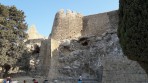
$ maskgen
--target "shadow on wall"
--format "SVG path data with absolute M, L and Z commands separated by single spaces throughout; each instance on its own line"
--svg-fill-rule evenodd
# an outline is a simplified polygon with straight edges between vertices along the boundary
M 143 57 L 131 56 L 127 56 L 129 60 L 136 61 L 137 61 L 137 63 L 141 66 L 142 70 L 143 68 L 145 72 L 146 72 L 146 73 L 148 77 L 148 61 L 147 61 L 144 59 L 148 57 Z
M 58 72 L 58 63 L 59 65 L 57 58 L 58 60 L 58 50 L 56 49 L 52 51 L 50 52 L 52 52 L 52 56 L 51 59 L 49 72 L 48 77 L 48 79 L 52 81 L 57 80 L 54 78 L 57 78 Z
M 144 62 L 140 61 L 137 61 L 140 65 L 145 71 L 148 76 L 148 63 L 143 61 Z

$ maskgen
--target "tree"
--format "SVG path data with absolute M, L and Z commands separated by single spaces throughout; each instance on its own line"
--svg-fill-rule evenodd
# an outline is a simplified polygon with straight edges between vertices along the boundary
M 18 63 L 20 63 L 16 65 L 19 65 L 19 69 L 22 70 L 26 71 L 27 74 L 31 69 L 30 68 L 30 60 L 31 52 L 30 52 L 27 50 L 26 49 L 24 53 L 23 53 L 21 58 L 19 60 L 18 58 Z
M 148 61 L 148 22 L 148 0 L 119 0 L 119 20 L 118 35 L 120 44 L 124 54 L 129 58 L 138 61 Z
M 5 64 L 12 65 L 10 66 L 16 65 L 16 61 L 17 62 L 19 58 L 21 58 L 22 55 L 25 49 L 24 41 L 27 37 L 26 31 L 27 29 L 27 24 L 25 22 L 25 16 L 23 11 L 22 10 L 18 10 L 15 6 L 10 6 L 12 7 L 1 5 L 0 3 L 0 64 L 1 66 Z

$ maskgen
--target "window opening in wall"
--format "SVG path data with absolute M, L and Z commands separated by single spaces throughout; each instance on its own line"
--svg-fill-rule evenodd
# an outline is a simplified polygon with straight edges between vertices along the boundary
M 89 41 L 87 37 L 82 37 L 84 38 L 81 38 L 77 41 L 80 43 L 82 44 L 80 45 L 87 46 L 89 43 Z

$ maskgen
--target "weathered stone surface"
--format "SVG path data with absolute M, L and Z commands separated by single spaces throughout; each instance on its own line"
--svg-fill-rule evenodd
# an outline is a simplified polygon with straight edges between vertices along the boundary
M 45 76 L 49 75 L 48 74 L 47 72 L 49 72 L 50 64 L 51 56 L 50 58 L 51 54 L 51 51 L 50 46 L 51 48 L 51 43 L 49 39 L 45 39 L 45 40 L 41 42 L 41 44 L 39 56 L 39 62 L 37 71 L 40 75 Z
M 48 39 L 38 33 L 36 29 L 35 25 L 32 25 L 29 29 L 27 33 L 28 33 L 28 38 L 25 43 L 26 43 L 27 47 L 29 51 L 34 50 L 34 48 L 33 48 L 36 43 L 39 47 L 40 46 L 42 41 L 45 39 Z
M 94 36 L 98 35 L 98 36 L 105 32 L 109 27 L 110 26 L 109 23 L 109 18 L 107 14 L 108 13 L 101 13 L 103 14 L 99 14 L 86 16 L 83 17 L 83 33 L 82 31 L 83 36 L 96 35 Z
M 84 79 L 98 79 L 98 81 L 102 81 L 102 83 L 134 83 L 139 82 L 137 83 L 144 82 L 148 82 L 147 75 L 146 73 L 139 64 L 135 61 L 130 60 L 126 57 L 123 55 L 122 51 L 118 42 L 118 38 L 116 34 L 116 32 L 112 33 L 106 33 L 106 35 L 101 37 L 102 39 L 103 40 L 98 40 L 97 36 L 92 37 L 88 37 L 85 41 L 88 41 L 88 45 L 83 45 L 79 40 L 71 41 L 71 42 L 68 46 L 62 45 L 60 45 L 59 49 L 59 53 L 58 57 L 59 65 L 57 66 L 58 72 L 54 72 L 56 73 L 60 73 L 58 77 L 67 77 L 76 78 L 80 76 L 81 74 Z M 78 47 L 74 47 L 72 46 L 80 46 Z
M 84 81 L 88 83 L 99 83 L 97 82 L 106 83 L 147 83 L 148 81 L 146 72 L 144 70 L 138 62 L 130 60 L 126 57 L 123 55 L 122 50 L 119 44 L 117 35 L 118 19 L 118 13 L 117 11 L 113 11 L 105 13 L 86 16 L 82 16 L 78 14 L 72 12 L 69 9 L 65 15 L 64 10 L 60 10 L 56 15 L 51 35 L 49 38 L 50 44 L 47 48 L 48 53 L 46 52 L 45 56 L 50 56 L 50 61 L 46 60 L 47 62 L 43 65 L 50 65 L 49 69 L 48 78 L 51 82 L 57 81 L 57 83 L 75 83 L 80 75 L 82 76 Z
M 29 53 L 28 52 L 30 63 L 30 67 L 31 71 L 29 72 L 33 73 L 38 71 L 36 70 L 40 70 L 39 67 L 40 69 L 41 65 L 40 63 L 44 54 L 42 53 L 46 51 L 43 50 L 43 47 L 44 49 L 46 45 L 43 45 L 42 43 L 42 47 L 41 44 L 42 42 L 46 42 L 48 44 L 51 44 L 47 42 L 46 41 L 46 38 L 38 33 L 36 29 L 35 25 L 32 25 L 29 29 L 27 33 L 28 33 L 28 38 L 25 43 L 26 43 L 26 45 L 28 49 Z M 42 50 L 39 52 L 35 53 L 36 47 L 37 46 L 39 50 Z M 43 56 L 41 57 L 39 56 Z M 33 75 L 35 75 L 34 73 Z M 41 48 L 40 47 L 41 45 Z
M 47 38 L 43 36 L 37 32 L 35 25 L 32 25 L 28 30 L 27 34 L 28 32 L 28 39 L 45 39 Z
M 52 26 L 51 38 L 56 40 L 71 39 L 75 37 L 77 37 L 81 36 L 81 32 L 83 24 L 82 23 L 82 18 L 83 16 L 74 12 L 73 12 L 69 10 L 68 9 L 66 13 L 64 13 L 64 10 L 60 10 L 56 15 L 54 21 L 53 28 Z

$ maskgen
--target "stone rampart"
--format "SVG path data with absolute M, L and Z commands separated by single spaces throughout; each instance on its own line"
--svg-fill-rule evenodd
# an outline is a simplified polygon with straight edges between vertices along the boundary
M 141 66 L 138 62 L 130 60 L 125 56 L 123 54 L 119 42 L 117 35 L 118 21 L 118 11 L 114 11 L 98 14 L 86 16 L 83 16 L 79 14 L 68 11 L 65 14 L 63 10 L 62 10 L 56 14 L 52 30 L 51 35 L 49 38 L 51 44 L 48 48 L 48 52 L 50 48 L 50 56 L 47 52 L 46 56 L 49 55 L 50 57 L 49 63 L 50 63 L 48 78 L 50 81 L 50 83 L 54 82 L 61 83 L 75 83 L 80 75 L 85 79 L 92 80 L 93 82 L 86 82 L 89 83 L 148 83 L 147 74 L 146 72 Z M 69 81 L 66 79 L 70 79 Z M 47 62 L 45 65 L 48 64 Z
M 109 18 L 107 14 L 108 13 L 100 13 L 102 14 L 98 14 L 86 16 L 83 17 L 83 27 L 82 34 L 83 36 L 87 36 L 96 35 L 97 36 L 98 35 L 99 36 L 108 29 L 110 25 L 109 22 Z
M 41 42 L 40 52 L 39 55 L 39 59 L 40 61 L 39 62 L 38 69 L 37 69 L 40 75 L 47 76 L 48 76 L 48 73 L 46 72 L 49 72 L 50 64 L 51 60 L 50 62 L 51 58 L 51 44 L 50 39 L 45 39 L 45 40 Z
M 76 37 L 77 37 L 81 36 L 81 32 L 83 24 L 82 23 L 83 20 L 82 19 L 83 16 L 77 13 L 73 12 L 69 10 L 68 9 L 66 13 L 64 13 L 64 10 L 60 10 L 56 15 L 54 21 L 53 28 L 52 26 L 51 38 L 58 40 L 69 39 Z

